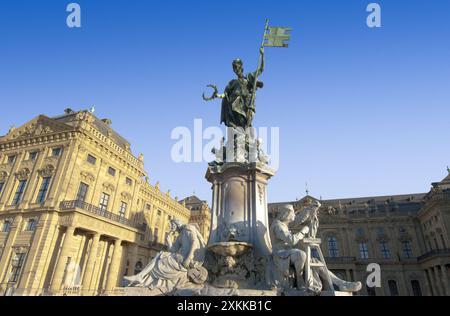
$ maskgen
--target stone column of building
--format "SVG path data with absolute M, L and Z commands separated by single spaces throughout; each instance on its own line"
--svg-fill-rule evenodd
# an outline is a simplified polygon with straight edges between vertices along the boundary
M 48 194 L 47 203 L 51 206 L 58 206 L 57 203 L 61 201 L 56 200 L 57 195 L 63 186 L 61 185 L 64 181 L 66 177 L 67 170 L 66 170 L 71 160 L 73 153 L 73 145 L 71 149 L 69 143 L 63 146 L 62 154 L 58 163 L 56 172 L 53 176 L 52 184 L 49 190 Z M 61 196 L 62 199 L 62 195 Z
M 450 296 L 450 288 L 449 283 L 448 276 L 445 264 L 440 266 L 442 276 L 443 290 L 443 295 Z
M 10 269 L 10 259 L 13 251 L 12 246 L 14 245 L 17 235 L 21 229 L 20 229 L 22 222 L 22 215 L 17 215 L 12 223 L 11 227 L 3 252 L 0 262 L 0 284 L 6 283 L 8 282 L 7 278 L 8 272 L 9 267 Z
M 116 239 L 115 241 L 114 239 L 114 248 L 110 266 L 109 269 L 107 277 L 106 287 L 106 291 L 112 291 L 117 284 L 118 276 L 120 266 L 122 250 L 121 241 L 120 239 Z
M 129 262 L 130 263 L 129 267 L 128 276 L 130 276 L 134 275 L 135 266 L 138 260 L 138 248 L 139 248 L 137 244 L 132 244 L 129 246 L 131 249 L 131 254 Z
M 90 248 L 89 255 L 87 260 L 86 269 L 83 277 L 82 284 L 82 289 L 90 293 L 93 291 L 92 279 L 94 270 L 95 265 L 96 267 L 97 259 L 98 247 L 100 239 L 100 234 L 98 233 L 94 233 L 92 237 L 92 243 Z
M 41 179 L 40 175 L 38 171 L 43 165 L 43 162 L 48 150 L 47 147 L 39 154 L 35 164 L 34 169 L 31 174 L 31 175 L 28 180 L 27 185 L 28 187 L 25 192 L 22 199 L 23 203 L 23 207 L 24 209 L 28 208 L 30 203 L 34 203 L 35 201 L 31 200 L 35 197 L 32 195 L 36 192 L 35 191 L 31 186 L 35 187 L 40 185 L 41 181 L 39 180 Z
M 66 266 L 66 263 L 74 233 L 75 231 L 75 227 L 69 226 L 66 231 L 62 247 L 55 269 L 50 289 L 53 294 L 56 294 L 60 289 Z
M 34 238 L 28 253 L 27 257 L 29 258 L 26 263 L 23 269 L 22 277 L 18 288 L 24 289 L 23 295 L 33 295 L 32 291 L 34 290 L 31 285 L 36 277 L 35 260 L 37 260 L 39 250 L 45 236 L 48 231 L 48 227 L 46 224 L 50 215 L 46 214 L 41 216 L 39 222 L 34 233 Z
M 435 291 L 437 296 L 442 296 L 443 294 L 443 293 L 439 279 L 439 276 L 436 267 L 432 267 L 431 269 L 430 267 L 431 274 L 432 274 Z
M 434 292 L 433 283 L 432 283 L 433 281 L 431 277 L 431 273 L 430 273 L 429 269 L 425 269 L 424 271 L 425 273 L 426 285 L 427 283 L 429 294 L 430 292 L 430 296 L 434 296 Z

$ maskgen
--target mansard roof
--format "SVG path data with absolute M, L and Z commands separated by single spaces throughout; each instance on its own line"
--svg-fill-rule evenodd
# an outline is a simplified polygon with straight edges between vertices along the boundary
M 90 113 L 94 118 L 93 124 L 98 131 L 103 135 L 110 138 L 118 145 L 122 148 L 128 150 L 130 147 L 130 143 L 123 137 L 110 127 L 107 120 L 102 120 L 98 118 L 92 113 Z M 81 112 L 88 112 L 86 111 L 80 111 L 76 112 L 68 109 L 66 114 L 58 116 L 52 117 L 52 119 L 58 122 L 63 123 L 69 125 L 74 125 L 74 119 L 77 114 Z

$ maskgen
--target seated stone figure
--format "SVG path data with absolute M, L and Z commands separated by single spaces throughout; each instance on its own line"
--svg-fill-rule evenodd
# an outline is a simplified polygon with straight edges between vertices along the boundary
M 278 275 L 278 283 L 285 288 L 290 286 L 286 280 L 290 273 L 290 268 L 293 264 L 295 268 L 297 287 L 300 290 L 309 290 L 315 292 L 319 292 L 323 290 L 333 291 L 332 285 L 337 286 L 341 291 L 356 292 L 360 290 L 362 286 L 360 282 L 347 282 L 339 278 L 333 273 L 326 268 L 326 265 L 322 267 L 313 267 L 311 275 L 312 279 L 308 280 L 306 284 L 303 276 L 306 262 L 306 254 L 303 242 L 304 238 L 315 238 L 318 227 L 318 223 L 317 212 L 321 205 L 319 201 L 314 201 L 308 206 L 296 215 L 292 205 L 287 204 L 280 207 L 278 211 L 277 216 L 271 226 L 271 236 L 273 248 L 273 253 L 276 271 Z M 295 223 L 299 233 L 294 233 L 290 230 L 289 225 Z M 312 258 L 311 262 L 318 262 L 318 258 Z M 330 280 L 332 284 L 326 282 L 322 283 L 322 280 Z
M 141 272 L 134 276 L 124 277 L 125 281 L 129 282 L 128 286 L 145 287 L 152 289 L 157 289 L 165 293 L 184 286 L 191 282 L 198 284 L 204 283 L 207 278 L 207 271 L 202 267 L 205 255 L 205 242 L 195 225 L 190 224 L 184 225 L 177 220 L 171 220 L 171 234 L 176 232 L 180 233 L 172 245 L 169 237 L 166 242 L 169 244 L 168 251 L 160 251 Z
M 306 229 L 295 234 L 290 231 L 288 225 L 295 220 L 295 215 L 293 207 L 290 205 L 285 205 L 280 207 L 276 216 L 270 228 L 271 242 L 272 240 L 273 257 L 275 265 L 275 278 L 278 284 L 283 288 L 290 287 L 288 279 L 290 275 L 290 267 L 294 265 L 295 271 L 295 278 L 297 282 L 297 288 L 300 290 L 305 290 L 306 286 L 303 277 L 303 272 L 306 261 L 306 252 L 295 247 L 305 236 L 308 231 Z

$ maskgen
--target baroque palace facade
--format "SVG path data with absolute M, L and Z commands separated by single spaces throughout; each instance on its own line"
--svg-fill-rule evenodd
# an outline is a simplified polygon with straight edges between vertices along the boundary
M 367 268 L 370 263 L 379 264 L 381 273 L 381 287 L 364 287 L 359 295 L 380 296 L 450 296 L 450 174 L 440 182 L 432 184 L 430 193 L 405 195 L 327 200 L 321 201 L 324 206 L 319 215 L 320 223 L 318 237 L 323 241 L 321 246 L 329 269 L 345 280 L 365 282 L 368 276 Z M 307 196 L 297 201 L 288 203 L 298 209 L 314 197 Z M 274 203 L 269 205 L 269 217 L 272 217 L 278 205 L 287 203 Z
M 211 213 L 207 203 L 194 195 L 179 201 L 160 191 L 158 182 L 155 186 L 149 185 L 142 155 L 136 157 L 131 153 L 130 144 L 112 129 L 109 119 L 100 120 L 88 111 L 75 112 L 67 108 L 64 115 L 51 118 L 41 115 L 17 129 L 12 127 L 6 136 L 0 137 L 0 295 L 97 295 L 107 293 L 120 285 L 121 276 L 137 274 L 163 246 L 170 220 L 176 218 L 185 223 L 195 223 L 207 241 L 210 229 Z M 450 295 L 450 173 L 442 182 L 434 183 L 430 192 L 422 194 L 328 200 L 321 201 L 325 207 L 321 212 L 319 234 L 328 267 L 344 279 L 366 281 L 368 264 L 377 263 L 381 268 L 381 288 L 363 288 L 360 295 Z M 297 209 L 314 197 L 307 196 L 297 201 L 289 202 Z M 269 205 L 269 219 L 280 203 L 273 203 Z
M 140 271 L 163 246 L 171 219 L 176 218 L 184 223 L 200 221 L 199 226 L 204 227 L 205 214 L 196 209 L 193 216 L 185 204 L 160 191 L 159 184 L 150 185 L 144 167 L 143 156 L 135 157 L 131 152 L 129 143 L 111 128 L 111 121 L 106 119 L 100 120 L 88 111 L 75 112 L 67 108 L 64 115 L 51 118 L 41 115 L 18 128 L 11 128 L 7 135 L 0 137 L 0 295 L 98 295 L 112 290 L 119 285 L 124 275 L 132 275 Z

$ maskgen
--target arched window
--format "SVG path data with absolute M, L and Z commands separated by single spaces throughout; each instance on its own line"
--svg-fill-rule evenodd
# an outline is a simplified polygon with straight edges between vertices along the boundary
M 398 288 L 397 283 L 395 280 L 388 280 L 388 285 L 390 293 L 390 296 L 399 296 Z
M 411 284 L 413 293 L 413 296 L 422 296 L 422 293 L 420 284 L 418 280 L 411 280 Z
M 142 271 L 143 267 L 143 265 L 141 261 L 138 261 L 135 265 L 134 274 L 136 275 Z
M 328 247 L 329 257 L 335 258 L 339 257 L 339 252 L 337 238 L 334 236 L 332 236 L 328 238 Z

